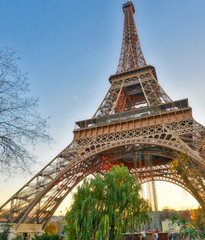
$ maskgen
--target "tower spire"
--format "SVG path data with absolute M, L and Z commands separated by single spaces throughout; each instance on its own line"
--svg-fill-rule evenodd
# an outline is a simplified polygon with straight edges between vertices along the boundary
M 124 72 L 147 65 L 144 57 L 142 51 L 136 26 L 134 16 L 135 11 L 133 3 L 131 1 L 127 1 L 127 3 L 123 4 L 124 20 L 123 36 L 122 41 L 121 52 L 117 69 L 116 73 Z

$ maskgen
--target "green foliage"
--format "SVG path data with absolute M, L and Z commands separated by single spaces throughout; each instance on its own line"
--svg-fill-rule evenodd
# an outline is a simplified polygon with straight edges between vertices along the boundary
M 2 231 L 0 233 L 0 240 L 7 240 L 8 238 L 9 232 L 10 234 L 11 224 L 9 220 L 7 222 L 3 223 L 2 222 L 0 226 Z
M 48 234 L 43 234 L 39 236 L 35 235 L 34 239 L 33 237 L 32 240 L 62 240 L 58 234 L 54 234 L 49 236 Z
M 179 219 L 179 217 L 177 216 L 171 216 L 170 219 L 172 221 L 172 225 L 176 224 L 176 225 L 180 227 L 180 234 L 183 240 L 184 239 L 188 239 L 192 240 L 197 239 L 201 237 L 205 237 L 201 232 L 198 232 L 194 224 L 190 222 L 188 222 L 184 219 Z
M 11 239 L 13 240 L 23 240 L 23 238 L 22 234 L 18 234 L 13 238 Z
M 197 228 L 197 229 L 202 231 L 205 232 L 205 210 L 203 208 L 199 207 L 196 209 L 194 209 L 190 210 L 192 221 Z
M 50 224 L 46 226 L 45 231 L 46 234 L 50 236 L 54 234 L 57 234 L 58 230 L 57 232 L 57 226 L 55 224 L 51 223 Z
M 73 203 L 66 216 L 66 225 L 65 231 L 69 239 L 76 240 L 94 239 L 98 240 L 107 239 L 113 239 L 111 240 L 119 239 L 120 233 L 128 231 L 128 224 L 130 225 L 130 229 L 133 233 L 136 228 L 139 230 L 141 225 L 150 219 L 148 213 L 150 209 L 148 202 L 142 198 L 140 196 L 139 192 L 141 188 L 139 184 L 138 184 L 134 175 L 129 173 L 128 168 L 117 166 L 112 168 L 110 172 L 105 173 L 104 177 L 98 175 L 93 179 L 85 179 L 82 185 L 78 187 L 77 191 L 73 198 Z

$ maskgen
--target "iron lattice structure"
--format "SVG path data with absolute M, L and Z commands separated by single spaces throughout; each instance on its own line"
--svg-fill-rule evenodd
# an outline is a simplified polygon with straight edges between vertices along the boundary
M 132 2 L 128 2 L 128 3 L 123 5 L 124 17 L 124 25 L 122 43 L 121 52 L 117 69 L 117 73 L 124 72 L 128 70 L 133 69 L 147 65 L 141 48 L 139 37 L 138 35 L 134 17 L 135 10 L 133 5 Z
M 187 191 L 205 208 L 205 179 L 204 175 L 205 165 L 204 139 L 205 133 L 205 127 L 195 121 L 192 116 L 192 110 L 187 99 L 172 101 L 159 84 L 154 67 L 146 64 L 142 52 L 134 20 L 134 7 L 132 2 L 127 2 L 123 7 L 125 18 L 122 47 L 117 73 L 109 77 L 111 85 L 105 97 L 94 115 L 91 119 L 77 122 L 72 143 L 61 152 L 6 202 L 0 209 L 0 218 L 2 222 L 7 215 L 12 222 L 17 223 L 16 228 L 23 222 L 32 223 L 42 223 L 44 228 L 60 204 L 75 186 L 85 177 L 91 174 L 101 173 L 102 174 L 116 164 L 124 164 L 135 174 L 139 182 L 162 181 L 170 182 L 183 188 Z

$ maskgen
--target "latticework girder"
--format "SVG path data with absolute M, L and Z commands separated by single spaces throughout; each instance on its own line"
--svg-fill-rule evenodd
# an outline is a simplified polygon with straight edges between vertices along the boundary
M 199 188 L 199 181 L 193 181 L 195 178 L 192 173 L 200 175 L 204 182 L 204 175 L 198 172 L 205 167 L 205 162 L 201 155 L 185 143 L 180 137 L 189 133 L 198 135 L 205 132 L 205 128 L 194 121 L 195 120 L 177 122 L 163 126 L 159 126 L 137 129 L 133 131 L 122 132 L 100 136 L 96 138 L 88 138 L 75 141 L 66 148 L 52 161 L 31 180 L 27 184 L 2 206 L 1 213 L 7 213 L 13 222 L 20 223 L 24 221 L 29 222 L 35 222 L 46 223 L 50 218 L 56 209 L 65 197 L 82 178 L 92 173 L 109 169 L 117 161 L 123 163 L 131 169 L 134 169 L 134 164 L 128 161 L 129 157 L 136 153 L 142 156 L 146 155 L 153 156 L 153 171 L 145 166 L 137 167 L 137 171 L 138 179 L 142 182 L 152 179 L 167 181 L 174 183 L 188 190 L 200 203 L 204 202 L 205 198 L 203 189 L 204 185 Z M 188 181 L 184 182 L 184 180 L 178 175 L 176 175 L 176 171 L 172 173 L 168 169 L 169 163 L 176 158 L 180 153 L 187 156 L 191 159 L 193 166 L 188 167 L 195 170 L 186 174 Z M 153 176 L 149 175 L 152 171 Z M 166 166 L 166 172 L 164 167 L 161 166 Z M 198 190 L 198 194 L 194 193 Z
M 113 81 L 106 95 L 93 117 L 94 118 L 121 112 L 137 109 L 148 106 L 153 106 L 165 103 L 168 103 L 172 101 L 170 97 L 166 93 L 159 84 L 152 72 L 147 73 L 141 73 L 132 77 L 128 77 L 122 80 L 117 81 Z
M 117 73 L 122 72 L 123 72 L 136 68 L 141 67 L 146 65 L 146 62 L 144 57 L 142 51 L 136 26 L 134 17 L 135 9 L 134 11 L 134 6 L 132 2 L 127 2 L 127 3 L 123 5 L 124 17 L 124 25 L 122 43 L 121 52 L 117 69 Z

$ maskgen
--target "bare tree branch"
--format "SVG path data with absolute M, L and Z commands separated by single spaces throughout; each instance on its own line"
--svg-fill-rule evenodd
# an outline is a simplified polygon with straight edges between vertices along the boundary
M 18 63 L 19 58 L 16 57 L 15 52 L 8 49 L 0 50 L 0 172 L 4 174 L 10 174 L 20 169 L 24 171 L 29 171 L 29 166 L 33 161 L 33 157 L 30 153 L 29 149 L 39 142 L 49 142 L 52 140 L 46 130 L 48 126 L 47 119 L 42 119 L 38 111 L 38 99 L 33 98 L 28 95 L 29 89 L 28 74 L 22 73 L 17 63 Z

